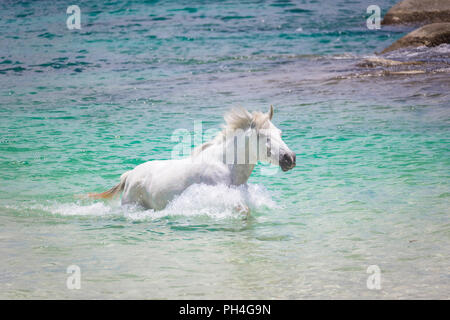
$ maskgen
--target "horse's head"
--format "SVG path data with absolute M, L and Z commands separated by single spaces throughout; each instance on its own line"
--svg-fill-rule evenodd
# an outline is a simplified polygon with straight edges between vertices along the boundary
M 296 163 L 296 155 L 286 144 L 282 139 L 281 132 L 272 122 L 273 112 L 273 106 L 270 106 L 269 112 L 264 114 L 265 119 L 261 129 L 257 130 L 258 138 L 260 142 L 260 148 L 263 147 L 266 152 L 259 151 L 259 160 L 263 162 L 268 162 L 275 165 L 279 165 L 283 171 L 287 171 L 295 167 Z
M 225 128 L 228 133 L 224 135 L 230 142 L 231 150 L 237 150 L 237 163 L 255 164 L 259 161 L 279 165 L 283 171 L 287 171 L 296 166 L 296 156 L 294 152 L 290 150 L 281 137 L 281 131 L 271 122 L 273 115 L 273 107 L 271 106 L 268 113 L 256 112 L 250 113 L 246 110 L 242 108 L 238 109 L 233 109 L 225 115 L 225 120 L 227 125 Z M 233 154 L 230 158 L 232 162 L 236 160 Z M 248 153 L 248 161 L 244 159 Z M 235 148 L 235 139 L 237 145 Z

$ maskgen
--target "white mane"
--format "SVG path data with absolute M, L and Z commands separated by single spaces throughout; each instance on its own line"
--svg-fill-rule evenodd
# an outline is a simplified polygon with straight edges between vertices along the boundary
M 192 157 L 198 154 L 215 143 L 216 142 L 221 140 L 224 136 L 233 132 L 240 129 L 245 130 L 251 127 L 257 130 L 265 128 L 268 126 L 268 120 L 270 120 L 270 116 L 267 114 L 261 112 L 255 111 L 251 113 L 244 108 L 240 107 L 238 108 L 234 108 L 227 112 L 224 116 L 224 118 L 226 125 L 223 126 L 223 130 L 213 139 L 201 145 L 193 150 Z
M 239 108 L 234 108 L 225 114 L 224 119 L 226 123 L 225 129 L 233 131 L 239 129 L 245 130 L 250 127 L 258 129 L 264 128 L 267 123 L 269 119 L 268 115 L 261 112 L 255 111 L 250 114 L 246 109 L 241 107 Z

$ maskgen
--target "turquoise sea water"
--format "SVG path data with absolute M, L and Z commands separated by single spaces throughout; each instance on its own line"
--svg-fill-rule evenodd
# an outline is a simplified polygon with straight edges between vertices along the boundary
M 450 298 L 449 258 L 450 151 L 449 70 L 412 75 L 386 75 L 368 72 L 357 66 L 362 59 L 382 50 L 407 32 L 407 28 L 382 27 L 379 31 L 366 29 L 366 9 L 373 1 L 117 1 L 76 1 L 81 10 L 81 30 L 67 30 L 66 1 L 2 2 L 0 8 L 0 298 L 234 298 L 296 299 L 321 298 Z M 184 128 L 194 132 L 194 121 L 202 121 L 204 129 L 219 128 L 225 111 L 239 104 L 251 110 L 266 110 L 271 103 L 276 107 L 273 122 L 282 130 L 285 142 L 297 153 L 297 168 L 271 176 L 263 175 L 259 164 L 251 178 L 248 190 L 217 187 L 193 186 L 161 212 L 120 206 L 119 201 L 106 202 L 77 199 L 75 195 L 105 190 L 116 184 L 121 173 L 145 161 L 169 158 L 176 143 L 170 140 L 174 130 Z M 68 265 L 78 265 L 81 270 L 81 290 L 68 290 L 66 284 Z M 366 283 L 370 264 L 381 267 L 381 290 L 368 290 Z M 450 63 L 448 45 L 422 51 L 425 60 L 437 53 L 439 63 Z M 252 208 L 252 219 L 244 220 L 231 209 L 244 198 Z M 384 14 L 396 1 L 376 1 Z M 401 57 L 418 56 L 412 50 L 401 53 Z

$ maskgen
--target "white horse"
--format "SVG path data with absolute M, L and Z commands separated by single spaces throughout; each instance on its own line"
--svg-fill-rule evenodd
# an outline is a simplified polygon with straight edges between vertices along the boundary
M 212 185 L 223 184 L 231 186 L 245 185 L 258 161 L 279 165 L 283 171 L 287 171 L 296 166 L 296 154 L 290 150 L 281 138 L 281 131 L 273 125 L 271 121 L 273 114 L 272 105 L 268 113 L 256 112 L 250 113 L 244 109 L 233 109 L 224 116 L 226 125 L 221 133 L 212 140 L 195 149 L 188 158 L 173 160 L 149 161 L 139 165 L 133 169 L 122 174 L 119 184 L 107 191 L 99 194 L 89 194 L 88 196 L 94 198 L 110 198 L 123 191 L 122 204 L 138 204 L 144 207 L 157 210 L 163 209 L 174 197 L 180 194 L 192 184 L 205 184 Z M 244 209 L 248 214 L 248 207 Z

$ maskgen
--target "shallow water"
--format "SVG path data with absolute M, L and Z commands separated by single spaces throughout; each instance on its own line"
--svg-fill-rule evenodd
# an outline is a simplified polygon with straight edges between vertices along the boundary
M 67 2 L 0 3 L 0 194 L 0 298 L 269 298 L 449 298 L 450 173 L 449 124 L 449 46 L 388 54 L 386 58 L 418 59 L 434 64 L 424 75 L 387 75 L 379 70 L 357 67 L 361 60 L 381 51 L 408 30 L 386 27 L 374 32 L 365 26 L 366 10 L 371 1 L 278 1 L 258 2 L 222 1 L 214 5 L 206 2 L 111 1 L 100 4 L 78 1 L 82 14 L 82 30 L 72 32 L 65 27 Z M 78 199 L 74 195 L 104 190 L 116 184 L 121 173 L 151 159 L 169 159 L 175 144 L 170 138 L 175 129 L 184 128 L 194 132 L 194 121 L 202 121 L 204 129 L 219 128 L 224 111 L 239 104 L 253 110 L 266 110 L 271 103 L 275 106 L 274 124 L 283 130 L 284 141 L 297 153 L 297 167 L 286 173 L 263 175 L 268 166 L 258 165 L 247 188 L 193 186 L 160 213 L 136 207 L 121 207 L 119 201 L 103 202 Z M 382 273 L 382 290 L 369 290 L 366 285 L 368 265 L 378 265 Z M 66 284 L 68 265 L 79 265 L 82 277 L 80 290 L 68 290 Z M 247 220 L 232 210 L 242 200 L 250 204 L 253 216 Z M 377 1 L 384 14 L 395 1 Z

